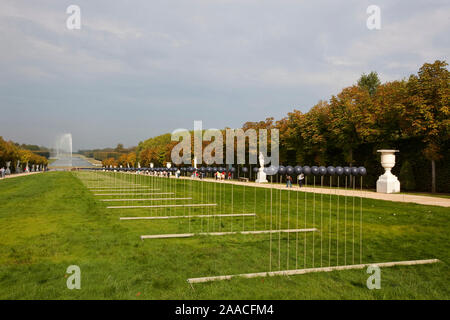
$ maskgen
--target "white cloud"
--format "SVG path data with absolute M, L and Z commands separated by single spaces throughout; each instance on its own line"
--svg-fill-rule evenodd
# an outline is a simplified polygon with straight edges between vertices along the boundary
M 11 122 L 10 131 L 26 125 L 14 126 L 15 115 L 10 111 L 21 102 L 21 108 L 36 106 L 42 110 L 52 110 L 35 115 L 51 128 L 51 121 L 71 124 L 72 111 L 60 106 L 71 92 L 76 92 L 74 99 L 85 98 L 77 106 L 79 114 L 95 112 L 109 117 L 112 133 L 120 122 L 131 121 L 120 116 L 118 111 L 125 110 L 132 112 L 155 111 L 145 127 L 157 132 L 170 131 L 170 122 L 180 126 L 191 117 L 207 117 L 212 127 L 237 126 L 247 120 L 257 120 L 270 115 L 281 118 L 296 105 L 302 105 L 305 109 L 356 82 L 361 73 L 377 70 L 384 81 L 401 78 L 415 72 L 425 62 L 448 58 L 449 51 L 450 9 L 448 2 L 437 0 L 423 4 L 419 0 L 400 3 L 384 0 L 379 1 L 382 12 L 382 30 L 369 32 L 366 27 L 366 8 L 371 3 L 358 0 L 306 2 L 291 0 L 247 0 L 137 1 L 132 4 L 106 1 L 80 1 L 82 30 L 67 30 L 65 26 L 67 3 L 45 0 L 39 3 L 17 0 L 2 0 L 0 4 L 0 72 L 0 98 L 11 106 L 3 113 Z M 142 139 L 142 131 L 130 122 L 128 135 Z M 95 126 L 89 126 L 95 136 Z M 2 128 L 9 128 L 1 121 Z
M 375 62 L 383 67 L 385 73 L 389 73 L 390 70 L 399 68 L 413 72 L 421 65 L 425 62 L 431 62 L 437 59 L 447 59 L 450 51 L 445 43 L 440 43 L 448 34 L 450 30 L 450 7 L 442 8 L 436 8 L 430 7 L 427 11 L 413 12 L 407 19 L 384 22 L 380 31 L 368 31 L 366 36 L 355 40 L 351 46 L 343 54 L 342 59 L 361 65 L 369 65 Z

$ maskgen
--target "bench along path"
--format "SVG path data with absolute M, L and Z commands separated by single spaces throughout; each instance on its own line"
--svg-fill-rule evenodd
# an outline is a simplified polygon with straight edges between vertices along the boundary
M 307 192 L 314 192 L 320 194 L 328 194 L 344 196 L 351 196 L 367 198 L 379 200 L 398 202 L 413 203 L 425 205 L 431 205 L 445 207 L 450 207 L 450 199 L 437 197 L 403 194 L 387 194 L 364 190 L 354 190 L 350 188 L 346 190 L 344 189 L 320 187 L 306 187 L 304 186 L 300 188 L 296 185 L 292 185 L 294 186 L 288 190 Z M 287 190 L 285 185 L 275 183 L 257 184 L 253 182 L 246 182 L 225 180 L 219 181 L 209 178 L 204 178 L 205 181 L 248 186 L 252 187 L 269 188 Z M 181 177 L 184 179 L 193 179 L 189 177 Z

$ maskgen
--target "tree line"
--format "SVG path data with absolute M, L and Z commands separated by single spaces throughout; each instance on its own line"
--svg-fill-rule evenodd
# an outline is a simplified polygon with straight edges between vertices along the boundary
M 396 168 L 407 189 L 423 189 L 431 183 L 431 191 L 435 193 L 438 179 L 441 191 L 449 192 L 450 171 L 448 163 L 449 155 L 450 111 L 449 107 L 450 91 L 450 74 L 445 61 L 436 61 L 432 63 L 425 63 L 418 72 L 404 79 L 381 84 L 376 73 L 362 76 L 356 84 L 343 90 L 328 101 L 321 101 L 306 113 L 295 110 L 274 125 L 280 129 L 280 138 L 286 160 L 294 153 L 297 162 L 312 162 L 321 164 L 342 162 L 351 165 L 361 164 L 371 168 L 376 167 L 378 159 L 376 149 L 393 148 L 400 150 L 399 156 L 400 161 Z M 441 175 L 437 176 L 437 163 L 438 161 Z M 425 160 L 429 165 L 423 165 Z
M 0 135 L 0 167 L 6 167 L 6 162 L 11 162 L 10 167 L 11 171 L 14 172 L 20 160 L 20 166 L 23 170 L 26 165 L 41 165 L 48 166 L 48 161 L 46 157 L 38 154 L 37 152 L 43 152 L 43 148 L 32 145 L 21 145 L 12 141 L 6 141 Z
M 374 187 L 378 176 L 383 172 L 379 160 L 378 149 L 391 148 L 400 150 L 393 172 L 399 176 L 403 190 L 450 192 L 450 145 L 449 141 L 450 127 L 450 111 L 449 107 L 450 91 L 450 75 L 447 62 L 438 60 L 433 63 L 425 63 L 417 72 L 404 79 L 381 83 L 376 72 L 362 75 L 355 85 L 347 87 L 329 99 L 320 101 L 305 113 L 298 110 L 294 110 L 281 119 L 268 118 L 261 121 L 245 123 L 241 129 L 280 129 L 280 163 L 286 165 L 332 165 L 365 166 L 368 170 L 368 175 L 365 179 L 365 187 Z M 164 134 L 139 143 L 134 150 L 120 156 L 116 159 L 109 158 L 104 164 L 134 166 L 139 162 L 141 166 L 149 166 L 150 162 L 160 167 L 170 160 L 171 151 L 176 142 L 171 141 L 171 134 Z
M 122 165 L 123 167 L 132 166 L 136 166 L 136 147 L 126 148 L 119 142 L 115 148 L 108 148 L 88 150 L 79 150 L 78 153 L 83 155 L 89 158 L 93 158 L 102 162 L 102 165 L 107 167 L 114 166 L 112 167 Z

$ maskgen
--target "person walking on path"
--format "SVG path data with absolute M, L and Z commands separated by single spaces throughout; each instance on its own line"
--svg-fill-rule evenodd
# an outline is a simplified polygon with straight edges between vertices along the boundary
M 291 188 L 292 186 L 292 177 L 290 175 L 286 175 L 286 186 L 287 188 Z
M 297 180 L 298 178 L 298 184 L 300 189 L 303 185 L 304 175 L 302 172 L 299 176 L 298 174 Z

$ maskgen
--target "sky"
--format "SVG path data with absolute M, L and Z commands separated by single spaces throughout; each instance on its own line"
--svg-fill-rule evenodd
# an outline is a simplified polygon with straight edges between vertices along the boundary
M 1 0 L 0 5 L 0 136 L 22 143 L 52 146 L 57 136 L 63 133 L 72 133 L 74 149 L 100 148 L 118 145 L 132 146 L 150 137 L 180 128 L 193 129 L 193 120 L 203 120 L 203 128 L 237 128 L 247 121 L 259 121 L 269 117 L 280 119 L 295 109 L 305 112 L 320 100 L 327 100 L 343 88 L 355 84 L 361 74 L 376 70 L 382 82 L 401 79 L 417 72 L 423 63 L 450 59 L 450 1 L 385 1 L 343 0 L 339 1 L 249 0 L 174 0 L 120 1 L 39 1 Z M 65 12 L 69 5 L 78 5 L 81 11 L 81 29 L 67 29 L 66 22 L 70 15 Z M 369 15 L 366 11 L 369 4 L 380 7 L 381 26 L 379 30 L 368 30 L 366 23 Z

